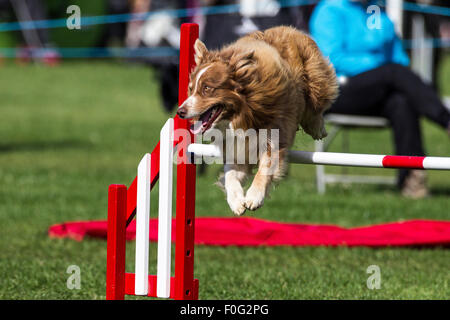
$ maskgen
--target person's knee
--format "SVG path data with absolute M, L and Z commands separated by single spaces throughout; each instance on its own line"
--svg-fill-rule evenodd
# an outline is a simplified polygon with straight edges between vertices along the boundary
M 418 75 L 407 66 L 402 65 L 398 64 L 389 64 L 389 74 L 388 72 L 389 79 L 393 88 L 406 88 L 408 85 L 410 88 L 417 87 L 421 81 L 422 81 Z
M 398 83 L 405 81 L 409 82 L 411 80 L 409 80 L 413 74 L 411 70 L 409 68 L 402 65 L 393 63 L 388 63 L 379 68 L 381 68 L 383 75 L 387 82 L 392 88 L 396 88 Z

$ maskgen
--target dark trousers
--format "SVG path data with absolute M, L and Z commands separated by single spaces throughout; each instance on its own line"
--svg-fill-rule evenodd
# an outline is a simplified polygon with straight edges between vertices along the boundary
M 450 115 L 433 89 L 422 81 L 417 75 L 408 68 L 397 64 L 388 64 L 349 78 L 345 84 L 340 87 L 340 95 L 328 112 L 344 114 L 381 116 L 388 118 L 392 126 L 396 155 L 425 156 L 422 140 L 419 117 L 424 116 L 445 128 L 449 125 Z M 408 171 L 401 169 L 399 173 L 398 185 L 402 186 Z

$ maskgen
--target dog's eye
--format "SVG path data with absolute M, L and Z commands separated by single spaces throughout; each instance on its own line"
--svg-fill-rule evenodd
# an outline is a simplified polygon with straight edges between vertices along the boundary
M 206 93 L 207 93 L 211 92 L 213 88 L 206 85 L 203 87 L 203 92 Z

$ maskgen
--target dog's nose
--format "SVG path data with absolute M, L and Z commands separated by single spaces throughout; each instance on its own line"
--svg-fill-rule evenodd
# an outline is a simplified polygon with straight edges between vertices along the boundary
M 177 115 L 182 119 L 184 119 L 187 113 L 187 111 L 185 107 L 180 107 L 179 109 L 178 107 Z

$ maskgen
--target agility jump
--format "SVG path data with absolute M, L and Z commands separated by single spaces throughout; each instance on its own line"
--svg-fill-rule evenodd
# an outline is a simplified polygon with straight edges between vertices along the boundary
M 216 145 L 189 144 L 184 153 L 181 147 L 177 155 L 183 159 L 177 163 L 176 200 L 175 275 L 171 276 L 172 181 L 173 173 L 174 147 L 180 144 L 183 140 L 174 136 L 175 129 L 188 129 L 188 121 L 176 117 L 167 121 L 161 131 L 160 141 L 151 154 L 146 154 L 138 165 L 137 176 L 128 188 L 124 185 L 110 185 L 108 199 L 107 271 L 106 288 L 106 300 L 122 300 L 127 295 L 136 295 L 183 300 L 198 299 L 199 280 L 194 279 L 195 188 L 196 170 L 194 161 L 191 161 L 191 153 L 197 156 L 222 157 L 221 151 Z M 291 151 L 289 157 L 290 163 L 386 168 L 397 168 L 450 170 L 450 158 L 442 157 L 420 157 L 295 151 Z M 194 44 L 198 36 L 198 26 L 194 24 L 183 24 L 181 28 L 179 94 L 179 105 L 187 98 L 189 75 L 194 66 Z M 157 275 L 148 275 L 150 203 L 150 192 L 159 178 L 158 236 Z M 136 242 L 135 273 L 125 273 L 125 262 L 126 228 L 136 216 Z M 195 141 L 191 132 L 189 141 Z
M 173 147 L 180 141 L 173 142 L 173 137 L 167 135 L 175 129 L 182 129 L 189 130 L 188 121 L 177 118 L 169 119 L 162 131 L 162 139 L 150 154 L 145 155 L 138 168 L 138 175 L 128 188 L 124 185 L 110 185 L 108 196 L 107 266 L 106 289 L 106 300 L 119 300 L 124 299 L 125 295 L 145 295 L 151 297 L 171 298 L 179 300 L 198 299 L 198 280 L 194 278 L 194 239 L 195 217 L 195 190 L 196 166 L 186 161 L 181 161 L 177 166 L 176 199 L 176 228 L 175 275 L 170 277 L 171 263 L 171 221 L 172 211 L 171 204 Z M 189 75 L 195 64 L 194 59 L 194 43 L 198 36 L 198 24 L 183 24 L 181 28 L 180 55 L 179 105 L 187 98 Z M 150 203 L 150 192 L 160 176 L 159 234 L 157 275 L 148 275 L 148 222 Z M 137 226 L 136 263 L 136 273 L 125 273 L 126 229 L 137 213 Z M 191 134 L 191 141 L 195 138 Z

